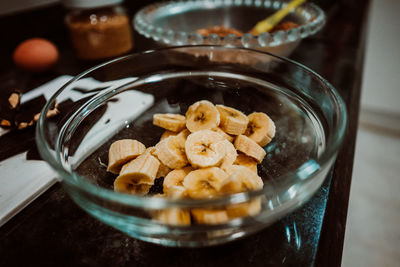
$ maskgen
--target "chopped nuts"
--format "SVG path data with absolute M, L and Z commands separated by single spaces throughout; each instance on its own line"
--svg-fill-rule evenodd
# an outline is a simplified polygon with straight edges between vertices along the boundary
M 21 130 L 33 125 L 34 123 L 34 121 L 32 120 L 29 122 L 23 122 L 19 123 L 17 128 L 19 129 L 17 130 Z
M 11 125 L 10 121 L 3 119 L 0 121 L 0 126 L 8 127 L 12 126 Z
M 59 111 L 56 106 L 55 108 L 48 111 L 46 115 L 47 119 L 48 118 L 52 117 L 58 114 L 59 112 Z
M 36 123 L 39 119 L 40 115 L 40 114 L 41 113 L 36 113 L 38 114 L 35 114 L 33 118 Z
M 56 106 L 54 109 L 51 109 L 47 112 L 46 117 L 48 118 L 56 116 L 58 113 L 59 115 L 59 111 Z M 37 122 L 39 119 L 41 113 L 38 113 L 34 115 L 33 120 L 35 122 Z
M 9 97 L 5 102 L 5 107 L 2 106 L 0 109 L 2 111 L 0 119 L 0 127 L 11 128 L 15 128 L 21 130 L 31 126 L 35 124 L 39 119 L 40 113 L 36 113 L 38 111 L 45 102 L 45 98 L 43 97 L 37 101 L 33 99 L 33 102 L 29 101 L 26 107 L 24 103 L 22 106 L 20 102 L 21 98 L 21 93 L 16 89 Z M 47 118 L 53 117 L 60 113 L 58 109 L 58 104 L 56 101 L 53 108 L 49 109 L 46 115 Z M 35 113 L 33 116 L 30 114 Z
M 8 99 L 8 101 L 12 109 L 14 109 L 19 106 L 20 102 L 20 95 L 21 94 L 13 92 L 15 93 L 12 93 Z

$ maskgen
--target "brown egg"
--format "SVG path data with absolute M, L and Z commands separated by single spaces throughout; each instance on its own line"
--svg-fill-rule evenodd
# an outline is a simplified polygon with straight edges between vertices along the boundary
M 33 38 L 24 41 L 18 45 L 14 51 L 13 58 L 16 65 L 26 70 L 33 72 L 42 72 L 47 70 L 53 66 L 57 62 L 58 58 L 58 51 L 55 45 L 51 42 L 45 39 L 39 38 Z

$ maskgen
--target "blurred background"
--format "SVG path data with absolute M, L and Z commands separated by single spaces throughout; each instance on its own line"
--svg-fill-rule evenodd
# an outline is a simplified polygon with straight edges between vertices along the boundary
M 367 39 L 363 73 L 361 107 L 351 190 L 342 263 L 343 266 L 398 266 L 400 259 L 400 193 L 400 163 L 400 88 L 398 80 L 400 72 L 400 54 L 399 50 L 400 36 L 400 22 L 397 17 L 400 12 L 400 0 L 371 0 L 368 21 Z M 6 16 L 34 8 L 50 5 L 58 2 L 58 0 L 1 0 L 0 5 L 0 16 Z M 11 54 L 16 44 L 7 43 L 3 50 L 2 55 Z M 140 5 L 147 1 L 128 1 L 128 5 Z M 19 23 L 15 32 L 23 29 L 23 24 Z M 333 1 L 319 1 L 322 5 Z
M 400 223 L 400 163 L 400 88 L 398 80 L 400 72 L 400 54 L 398 45 L 400 41 L 400 23 L 398 16 L 400 9 L 400 0 L 372 0 L 370 5 L 369 24 L 364 62 L 361 106 L 352 182 L 347 220 L 345 240 L 342 262 L 344 266 L 399 266 L 400 258 Z

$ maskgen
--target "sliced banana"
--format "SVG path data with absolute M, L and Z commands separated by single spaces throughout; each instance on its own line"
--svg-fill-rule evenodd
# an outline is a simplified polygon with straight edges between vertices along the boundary
M 165 195 L 169 196 L 178 197 L 179 195 L 179 198 L 187 196 L 186 189 L 183 185 L 183 181 L 184 179 L 193 169 L 193 168 L 189 166 L 182 169 L 177 169 L 173 170 L 164 178 L 163 187 L 163 191 Z
M 242 152 L 248 156 L 252 157 L 260 163 L 262 161 L 266 154 L 265 150 L 253 140 L 248 137 L 244 135 L 238 135 L 235 140 L 234 143 L 235 148 L 241 152 Z
M 163 186 L 163 194 L 158 196 L 176 199 L 186 198 L 203 199 L 219 197 L 223 195 L 263 189 L 263 181 L 257 173 L 257 162 L 261 162 L 266 154 L 262 147 L 269 143 L 275 134 L 275 124 L 265 113 L 255 112 L 247 116 L 238 110 L 222 105 L 216 105 L 206 100 L 201 100 L 191 105 L 186 112 L 186 117 L 178 114 L 153 114 L 153 124 L 161 127 L 166 130 L 162 135 L 159 143 L 146 149 L 143 144 L 135 140 L 123 139 L 112 144 L 109 151 L 109 160 L 108 171 L 120 174 L 114 182 L 114 190 L 120 192 L 131 194 L 143 195 L 148 193 L 156 178 L 164 177 Z M 261 198 L 258 197 L 247 202 L 228 205 L 224 208 L 195 208 L 190 211 L 178 208 L 171 208 L 150 212 L 154 220 L 170 225 L 190 225 L 192 217 L 198 224 L 223 224 L 234 218 L 257 215 L 261 210 Z
M 227 178 L 227 174 L 224 171 L 217 167 L 209 167 L 211 168 L 200 169 L 192 171 L 184 178 L 183 184 L 187 191 L 188 195 L 192 198 L 198 199 L 205 198 L 212 198 L 218 195 L 223 181 Z
M 152 184 L 157 174 L 160 163 L 158 159 L 149 153 L 143 153 L 142 155 L 124 165 L 121 170 L 119 177 L 120 178 L 124 176 L 134 176 L 138 178 L 142 177 L 142 179 L 137 182 L 148 184 Z
M 156 148 L 154 153 L 161 162 L 168 167 L 172 169 L 176 169 L 181 168 L 187 165 L 188 163 L 185 152 L 185 141 L 183 138 L 176 136 L 171 136 L 159 142 L 155 147 Z
M 168 131 L 168 130 L 163 133 L 160 138 L 160 141 L 166 139 L 167 137 L 174 136 L 178 136 L 183 138 L 186 139 L 187 137 L 191 132 L 187 129 L 186 128 L 184 129 L 178 133 L 176 132 Z
M 140 142 L 136 140 L 128 139 L 122 139 L 115 142 L 111 144 L 109 151 L 108 160 L 108 166 L 107 171 L 117 174 L 120 172 L 122 165 L 142 154 L 146 149 L 145 145 Z
M 238 153 L 238 154 L 234 163 L 232 164 L 244 166 L 248 168 L 254 172 L 257 173 L 258 169 L 257 168 L 257 161 L 251 157 L 248 156 L 242 153 Z
M 217 128 L 220 123 L 220 114 L 214 105 L 214 104 L 207 100 L 203 100 L 193 103 L 188 109 L 186 113 L 186 126 L 191 132 L 195 132 L 200 130 Z
M 221 128 L 218 127 L 216 128 L 211 129 L 219 134 L 225 139 L 230 142 L 233 142 L 234 138 L 234 137 L 224 132 Z
M 120 179 L 117 185 L 114 182 L 114 190 L 117 192 L 119 192 L 134 195 L 145 195 L 150 192 L 149 191 L 152 186 L 151 184 L 136 184 L 130 183 L 126 178 L 125 182 Z
M 225 170 L 225 169 L 230 167 L 235 162 L 237 157 L 237 153 L 236 149 L 232 143 L 226 140 L 224 140 L 225 147 L 226 153 L 225 157 L 224 157 L 220 166 L 221 169 Z
M 149 185 L 148 190 L 154 184 L 154 180 L 156 176 L 160 163 L 157 158 L 156 158 L 149 153 L 144 153 L 137 158 L 124 165 L 121 170 L 120 174 L 114 182 L 114 190 L 120 192 L 134 194 L 148 187 L 143 185 Z
M 186 225 L 190 225 L 191 221 L 191 217 L 189 211 L 177 208 L 169 208 L 171 209 L 167 209 L 159 211 L 154 213 L 153 218 L 156 220 L 165 224 L 172 225 L 179 225 L 183 226 Z
M 220 189 L 220 193 L 227 194 L 231 194 L 249 191 L 262 189 L 263 185 L 262 179 L 255 173 L 248 168 L 243 166 L 236 165 L 232 165 L 228 171 L 229 177 L 223 181 L 223 183 Z M 237 204 L 229 205 L 226 208 L 227 213 L 229 218 L 235 218 L 239 217 L 252 216 L 258 214 L 261 210 L 261 198 L 256 198 L 247 202 Z
M 255 190 L 259 190 L 263 188 L 263 182 L 260 176 L 259 176 L 248 168 L 243 166 L 237 165 L 232 165 L 226 172 L 229 176 L 222 183 L 219 192 L 223 194 L 230 194 L 248 191 Z
M 233 219 L 234 218 L 242 217 L 251 216 L 257 215 L 261 210 L 261 199 L 262 198 L 258 197 L 250 201 L 243 203 L 228 205 L 226 209 L 228 217 Z
M 165 177 L 172 171 L 172 169 L 165 165 L 161 162 L 160 161 L 160 165 L 158 171 L 156 175 L 156 178 Z
M 178 133 L 171 131 L 167 130 L 161 135 L 160 140 L 160 141 L 166 139 L 168 137 L 172 136 L 176 136 L 177 134 Z
M 229 220 L 228 214 L 226 210 L 222 209 L 192 209 L 192 211 L 191 212 L 195 221 L 200 224 L 222 224 L 228 222 Z
M 155 220 L 165 224 L 179 226 L 191 225 L 191 220 L 190 211 L 188 210 L 177 208 L 170 208 L 168 209 L 158 210 L 154 211 L 150 211 L 150 215 L 152 216 L 153 220 Z M 153 197 L 162 198 L 168 197 L 164 194 L 155 194 L 157 195 L 153 195 Z
M 220 128 L 224 131 L 229 134 L 238 135 L 242 134 L 246 131 L 248 122 L 249 120 L 247 116 L 238 110 L 237 110 L 233 108 L 222 105 L 216 105 L 216 107 L 220 114 L 221 119 Z
M 178 114 L 173 114 L 167 113 L 165 114 L 154 114 L 153 117 L 153 124 L 160 127 L 173 132 L 178 132 L 184 129 L 186 124 L 186 121 L 185 116 Z
M 180 138 L 181 138 L 186 141 L 187 137 L 192 133 L 187 129 L 185 129 L 183 130 L 176 135 Z
M 173 170 L 165 177 L 163 185 L 165 189 L 170 186 L 183 186 L 183 181 L 186 176 L 192 171 L 193 171 L 193 168 L 189 166 L 188 166 L 181 169 L 177 169 Z
M 249 115 L 248 114 L 249 122 L 245 134 L 247 136 L 253 140 L 262 147 L 268 144 L 272 139 L 275 135 L 275 125 L 273 121 L 265 113 L 259 112 L 255 112 Z
M 142 154 L 146 153 L 150 153 L 152 156 L 156 156 L 155 153 L 156 149 L 155 146 L 151 146 L 151 147 L 146 148 L 145 152 Z
M 182 186 L 171 186 L 168 188 L 168 192 L 166 196 L 166 197 L 174 199 L 179 199 L 186 198 L 188 196 L 186 188 Z
M 157 198 L 164 198 L 165 196 L 165 195 L 161 193 L 157 193 L 157 194 L 152 195 L 152 197 Z M 150 212 L 152 212 L 151 210 Z
M 153 156 L 157 158 L 160 162 L 160 163 L 156 176 L 156 178 L 165 177 L 172 169 L 162 163 L 158 158 L 156 154 L 156 149 L 153 145 L 152 147 L 147 148 L 145 152 L 143 153 L 149 153 Z
M 192 166 L 201 168 L 213 166 L 217 166 L 222 160 L 226 154 L 226 146 L 223 138 L 217 133 L 213 131 L 209 130 L 201 130 L 188 135 L 185 145 L 185 151 L 188 159 Z

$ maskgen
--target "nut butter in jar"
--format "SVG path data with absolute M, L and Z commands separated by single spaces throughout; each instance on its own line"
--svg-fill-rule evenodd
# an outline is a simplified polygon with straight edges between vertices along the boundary
M 133 45 L 132 33 L 130 25 L 129 17 L 123 7 L 121 6 L 122 0 L 64 0 L 63 3 L 70 10 L 66 16 L 66 24 L 70 32 L 71 40 L 79 58 L 85 60 L 95 60 L 106 59 L 121 55 L 128 52 L 132 49 Z

